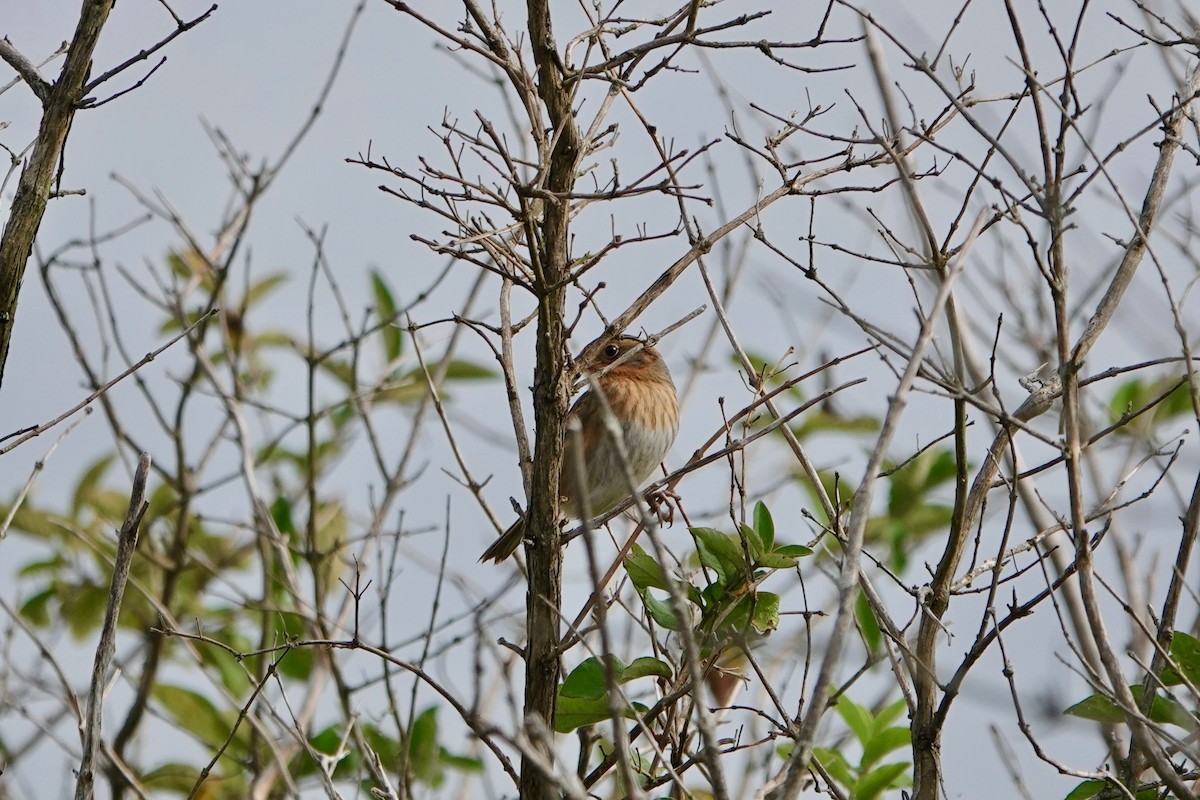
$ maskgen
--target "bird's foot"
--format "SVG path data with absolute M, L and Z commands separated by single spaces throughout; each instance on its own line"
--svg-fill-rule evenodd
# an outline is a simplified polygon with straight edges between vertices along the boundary
M 677 503 L 680 499 L 679 495 L 669 489 L 662 489 L 647 494 L 645 498 L 653 513 L 657 515 L 661 524 L 672 525 L 674 517 L 674 506 L 671 501 Z

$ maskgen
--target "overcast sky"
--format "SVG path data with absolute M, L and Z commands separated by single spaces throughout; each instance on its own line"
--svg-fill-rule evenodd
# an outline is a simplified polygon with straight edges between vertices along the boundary
M 225 2 L 211 18 L 167 47 L 167 61 L 141 88 L 105 106 L 78 114 L 67 147 L 62 188 L 87 192 L 51 201 L 37 245 L 45 253 L 93 228 L 103 231 L 136 219 L 142 210 L 123 182 L 169 202 L 201 237 L 212 236 L 226 206 L 229 184 L 204 125 L 218 129 L 253 161 L 276 158 L 307 116 L 327 76 L 354 2 Z M 256 214 L 245 259 L 255 275 L 284 270 L 293 275 L 262 317 L 286 329 L 299 327 L 313 249 L 301 225 L 327 229 L 326 250 L 356 311 L 368 306 L 368 269 L 378 268 L 404 298 L 426 283 L 444 262 L 409 237 L 438 234 L 444 224 L 378 191 L 382 176 L 346 161 L 368 151 L 412 168 L 418 154 L 439 154 L 435 128 L 445 116 L 469 119 L 477 107 L 496 120 L 505 116 L 494 90 L 434 43 L 430 33 L 380 0 L 370 0 L 354 35 L 339 79 L 314 128 Z M 864 344 L 860 332 L 831 311 L 795 270 L 757 248 L 730 312 L 747 346 L 777 357 L 794 346 L 803 369 Z M 857 65 L 854 69 L 813 75 L 777 70 L 753 54 L 713 52 L 709 63 L 729 86 L 741 132 L 757 141 L 773 123 L 749 109 L 751 102 L 788 114 L 814 104 L 833 107 L 827 127 L 857 125 L 852 97 L 878 116 L 878 96 L 859 44 L 796 57 L 810 66 Z M 1001 725 L 1037 797 L 1061 797 L 1075 784 L 1036 759 L 1016 728 L 997 660 L 981 664 L 956 710 L 962 736 L 949 736 L 943 746 L 950 796 L 986 800 L 1015 796 L 987 730 L 989 720 Z M 44 421 L 79 401 L 88 392 L 30 261 L 0 403 L 0 433 Z M 1046 700 L 1051 713 L 1033 718 L 1044 746 L 1085 769 L 1104 758 L 1090 726 L 1058 719 L 1057 710 L 1083 696 L 1082 684 L 1069 685 L 1057 651 L 1037 644 L 1055 636 L 1057 621 L 1047 613 L 1021 627 L 1020 672 L 1031 700 Z M 1146 50 L 1132 52 L 1085 76 L 1081 89 L 1108 103 L 1095 137 L 1107 146 L 1145 125 L 1148 93 L 1167 103 L 1172 89 L 1159 60 Z M 705 62 L 689 61 L 700 73 L 669 76 L 640 97 L 662 133 L 688 149 L 720 137 L 735 124 L 715 101 Z M 508 512 L 507 496 L 521 494 L 508 424 L 501 413 L 502 387 L 496 383 L 457 390 L 456 399 L 472 407 L 485 434 L 468 437 L 468 457 L 488 476 L 492 507 Z M 1008 58 L 1002 3 L 974 6 L 956 37 L 957 61 L 978 72 L 981 95 L 1014 90 L 1020 73 Z M 828 251 L 820 262 L 831 283 L 902 330 L 913 330 L 913 306 L 903 278 Z M 71 35 L 79 4 L 65 0 L 0 0 L 0 34 L 37 62 Z M 479 551 L 493 534 L 463 489 L 440 471 L 453 465 L 446 443 L 430 432 L 423 492 L 437 502 L 414 511 L 414 525 L 438 522 L 449 497 L 467 552 Z M 748 396 L 722 347 L 685 408 L 684 429 L 667 466 L 677 465 L 720 424 L 719 395 L 736 407 Z M 170 32 L 171 20 L 155 0 L 120 0 L 100 41 L 94 72 L 102 71 Z M 687 247 L 677 239 L 620 251 L 605 278 L 604 311 L 613 317 Z M 81 468 L 111 447 L 111 437 L 97 413 L 64 440 L 36 490 L 40 502 L 64 502 Z M 893 33 L 924 53 L 937 51 L 959 3 L 912 1 L 869 3 Z M 104 262 L 144 276 L 178 242 L 169 227 L 155 221 L 103 248 Z M 1115 246 L 1103 234 L 1127 234 L 1115 201 L 1106 213 L 1098 206 L 1079 221 L 1080 285 L 1099 279 L 1088 270 L 1109 263 Z M 161 345 L 160 319 L 113 275 L 127 346 L 139 355 Z M 30 90 L 19 84 L 0 95 L 0 142 L 18 151 L 36 130 L 38 107 Z M 742 153 L 726 139 L 716 150 L 725 202 L 735 213 L 754 199 L 769 173 L 748 174 Z M 875 224 L 858 209 L 830 204 L 818 223 L 822 238 L 873 248 Z M 1147 328 L 1134 344 L 1123 334 L 1108 337 L 1094 363 L 1117 363 L 1172 350 L 1171 328 Z M 699 279 L 682 280 L 638 323 L 655 332 L 708 300 Z M 811 3 L 781 3 L 749 38 L 804 39 L 812 34 Z M 52 444 L 51 433 L 0 459 L 0 497 L 10 498 Z M 580 221 L 579 244 L 603 240 L 614 226 L 627 235 L 660 211 L 649 201 L 616 218 L 602 214 Z M 682 376 L 713 320 L 711 311 L 661 345 L 671 369 Z M 887 370 L 874 363 L 842 371 L 838 377 L 871 376 L 876 382 L 843 399 L 847 411 L 874 411 L 891 387 Z M 946 420 L 924 414 L 919 396 L 897 440 L 898 456 L 945 432 Z M 1084 45 L 1095 57 L 1133 42 L 1130 33 L 1096 10 Z M 808 230 L 807 204 L 797 203 L 776 209 L 770 218 L 779 241 L 791 246 Z M 418 313 L 428 322 L 456 311 L 471 275 L 461 270 Z M 716 512 L 727 489 L 717 474 L 683 483 L 684 502 Z M 1142 275 L 1131 291 L 1132 304 L 1151 319 L 1164 309 L 1154 276 Z M 631 127 L 615 151 L 625 175 L 636 175 L 646 154 Z M 1116 178 L 1140 187 L 1150 149 L 1113 165 Z M 891 48 L 893 77 L 912 87 L 918 109 L 936 93 L 914 80 Z M 847 452 L 844 441 L 815 453 L 824 464 L 861 465 L 863 452 Z M 1025 394 L 1014 378 L 1039 365 L 1005 365 L 1002 392 L 1015 405 Z M 844 8 L 834 16 L 829 36 L 855 36 L 862 29 Z M 288 381 L 303 374 L 296 363 L 280 366 L 280 402 L 301 394 Z M 330 342 L 340 336 L 338 309 L 326 302 L 317 311 Z M 174 363 L 169 352 L 143 372 L 150 381 L 170 381 Z M 785 459 L 766 449 L 756 462 L 766 483 Z M 356 451 L 338 467 L 338 481 L 362 493 L 356 485 Z M 74 313 L 90 313 L 80 283 L 63 288 Z M 959 198 L 934 189 L 927 198 L 932 208 L 956 209 Z M 24 544 L 10 536 L 0 568 L 20 562 Z M 208 8 L 204 2 L 177 0 L 175 10 L 188 19 Z M 783 516 L 798 520 L 798 497 L 780 499 Z M 1014 147 L 1035 160 L 1031 136 L 1015 136 Z M 532 346 L 517 354 L 523 376 L 532 370 Z M 580 345 L 601 328 L 592 317 L 581 326 Z M 147 70 L 133 69 L 108 90 L 127 87 Z M 470 576 L 485 585 L 502 577 L 481 568 Z M 989 250 L 990 266 L 1021 255 Z M 485 362 L 486 349 L 468 344 L 467 355 Z M 435 327 L 426 336 L 432 344 L 450 334 Z M 1132 5 L 1113 2 L 1104 6 L 1132 15 Z M 453 3 L 420 4 L 439 14 Z M 1040 56 L 1049 45 L 1039 38 L 1031 44 Z M 1196 461 L 1191 442 L 1183 458 Z

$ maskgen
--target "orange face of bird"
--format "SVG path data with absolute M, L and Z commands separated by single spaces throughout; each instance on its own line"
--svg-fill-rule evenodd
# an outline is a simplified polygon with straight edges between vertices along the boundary
M 576 364 L 581 372 L 602 373 L 598 378 L 602 384 L 622 380 L 671 380 L 664 362 L 655 348 L 632 336 L 622 335 L 608 341 L 588 359 Z M 588 352 L 593 345 L 588 345 L 583 352 Z M 630 354 L 635 348 L 637 352 Z

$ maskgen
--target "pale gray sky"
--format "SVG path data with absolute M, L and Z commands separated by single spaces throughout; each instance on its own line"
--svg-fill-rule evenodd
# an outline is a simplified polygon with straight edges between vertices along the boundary
M 225 2 L 210 19 L 166 48 L 167 62 L 141 88 L 113 103 L 78 114 L 67 149 L 62 187 L 88 193 L 52 201 L 37 244 L 45 252 L 89 230 L 117 227 L 141 213 L 135 199 L 113 176 L 170 202 L 202 239 L 212 234 L 226 205 L 227 179 L 202 123 L 218 128 L 253 160 L 275 158 L 305 118 L 327 74 L 354 2 Z M 404 299 L 424 285 L 443 263 L 409 235 L 437 235 L 445 225 L 375 189 L 386 178 L 345 161 L 367 150 L 413 168 L 419 153 L 441 158 L 433 128 L 446 116 L 469 119 L 477 107 L 496 120 L 506 118 L 494 91 L 435 46 L 432 35 L 379 0 L 370 0 L 323 114 L 276 186 L 257 210 L 245 255 L 256 275 L 285 270 L 294 278 L 275 298 L 262 319 L 298 331 L 313 250 L 298 222 L 327 230 L 327 252 L 355 311 L 369 304 L 367 270 L 377 266 Z M 822 128 L 865 134 L 847 91 L 878 120 L 878 95 L 859 44 L 795 56 L 808 65 L 857 64 L 852 70 L 812 75 L 774 69 L 754 53 L 707 53 L 731 91 L 741 133 L 756 142 L 771 124 L 748 108 L 751 101 L 786 115 L 814 104 L 833 107 Z M 969 680 L 943 745 L 948 796 L 984 800 L 1015 796 L 988 729 L 993 722 L 1005 733 L 1035 798 L 1060 798 L 1076 783 L 1036 759 L 1016 728 L 995 650 Z M 801 274 L 757 248 L 730 313 L 747 346 L 776 357 L 794 345 L 804 368 L 863 345 L 862 333 L 831 313 Z M 0 402 L 0 433 L 46 420 L 86 396 L 79 372 L 31 262 Z M 1065 653 L 1053 614 L 1041 613 L 1017 626 L 1010 648 L 1038 737 L 1055 757 L 1087 770 L 1105 758 L 1091 727 L 1056 715 L 1087 690 L 1059 660 Z M 1080 92 L 1109 104 L 1094 137 L 1103 150 L 1146 124 L 1148 92 L 1164 105 L 1172 92 L 1158 58 L 1143 48 L 1083 75 Z M 722 136 L 730 126 L 704 74 L 677 74 L 638 94 L 660 131 L 685 149 Z M 473 555 L 493 535 L 467 493 L 440 471 L 454 466 L 444 439 L 429 427 L 423 449 L 430 464 L 417 494 L 407 502 L 413 526 L 440 522 L 448 497 L 463 551 Z M 822 275 L 873 318 L 911 333 L 914 307 L 905 280 L 894 271 L 825 250 L 818 255 Z M 978 78 L 980 96 L 1011 91 L 1020 84 L 1001 3 L 974 4 L 950 50 Z M 1121 363 L 1175 353 L 1174 333 L 1161 312 L 1166 308 L 1155 276 L 1147 270 L 1130 291 L 1134 313 L 1121 316 L 1091 363 Z M 71 34 L 78 0 L 0 0 L 0 33 L 39 62 Z M 684 427 L 667 466 L 678 465 L 720 424 L 719 396 L 737 408 L 748 396 L 729 360 L 715 360 L 686 408 Z M 100 42 L 96 73 L 167 34 L 171 21 L 156 0 L 120 0 Z M 687 246 L 680 239 L 620 251 L 605 276 L 604 309 L 614 316 Z M 112 445 L 103 420 L 95 413 L 62 443 L 36 489 L 39 502 L 63 503 L 79 471 Z M 1098 200 L 1083 210 L 1073 242 L 1079 287 L 1090 286 L 1116 250 L 1102 234 L 1128 235 L 1117 202 Z M 922 53 L 937 51 L 958 2 L 869 3 L 891 31 Z M 864 204 L 903 225 L 895 197 L 851 205 L 828 202 L 817 219 L 818 238 L 883 253 Z M 155 221 L 103 249 L 104 263 L 144 275 L 177 241 L 169 227 Z M 512 451 L 482 437 L 467 437 L 468 457 L 480 476 L 494 475 L 487 489 L 492 507 L 508 513 L 507 496 L 521 494 Z M 659 198 L 580 219 L 578 250 L 645 221 L 652 227 L 673 224 Z M 126 345 L 139 356 L 161 344 L 160 320 L 112 273 Z M 19 84 L 0 96 L 0 142 L 16 150 L 34 133 L 38 110 L 31 91 Z M 715 151 L 725 203 L 736 213 L 760 190 L 734 144 L 724 140 Z M 894 448 L 899 459 L 945 431 L 944 407 L 917 395 Z M 837 372 L 840 378 L 868 376 L 872 381 L 840 399 L 846 410 L 876 413 L 895 382 L 881 365 L 862 360 Z M 691 273 L 640 321 L 654 331 L 707 301 L 700 279 Z M 9 500 L 50 446 L 57 430 L 0 459 L 0 498 Z M 749 37 L 808 38 L 813 3 L 773 3 L 776 12 Z M 797 255 L 808 225 L 807 202 L 777 205 L 764 219 L 775 241 Z M 713 319 L 711 311 L 661 345 L 670 366 L 680 378 Z M 683 499 L 699 510 L 719 512 L 728 478 L 714 472 L 684 481 Z M 1097 8 L 1082 46 L 1095 58 L 1134 39 Z M 1140 144 L 1110 168 L 1137 204 L 1154 150 Z M 932 185 L 925 198 L 935 212 L 954 213 L 967 172 L 938 154 L 948 179 Z M 619 112 L 621 174 L 634 175 L 648 163 L 641 131 Z M 462 269 L 418 311 L 420 323 L 455 311 L 470 275 Z M 941 103 L 890 48 L 890 68 L 922 113 Z M 857 473 L 865 452 L 841 440 L 816 443 L 815 459 Z M 502 386 L 493 383 L 454 390 L 456 399 L 477 409 L 501 409 Z M 983 245 L 979 264 L 1024 274 L 1024 252 Z M 367 495 L 356 467 L 361 447 L 339 464 L 337 478 L 359 502 Z M 798 492 L 777 497 L 776 515 L 803 539 Z M 299 364 L 280 365 L 279 402 L 301 401 Z M 769 486 L 785 459 L 767 445 L 756 454 L 754 472 Z M 1015 406 L 1025 394 L 1014 379 L 1038 363 L 1002 366 L 1004 400 Z M 0 572 L 22 562 L 25 544 L 13 536 L 1 543 Z M 342 330 L 335 305 L 318 306 L 318 325 L 334 340 Z M 1016 131 L 1013 147 L 1029 165 L 1038 162 L 1032 134 Z M 851 13 L 841 8 L 828 34 L 850 36 L 861 32 Z M 84 319 L 91 311 L 79 284 L 63 285 L 68 304 Z M 170 352 L 143 371 L 148 382 L 172 380 Z M 512 435 L 500 411 L 476 417 L 503 442 Z M 423 625 L 423 573 L 403 599 Z M 962 608 L 959 646 L 971 640 L 979 609 Z M 571 563 L 573 609 L 583 597 L 582 560 Z M 493 569 L 466 567 L 470 580 L 488 586 L 503 577 Z M 419 4 L 451 26 L 458 15 L 444 2 Z M 205 2 L 180 0 L 172 5 L 186 18 L 203 12 Z M 138 66 L 105 91 L 126 87 L 146 72 Z M 1051 53 L 1044 36 L 1030 40 L 1040 60 Z M 1170 507 L 1142 518 L 1173 525 Z M 1114 0 L 1102 6 L 1132 16 L 1133 5 Z M 524 376 L 531 373 L 532 351 L 517 354 Z M 17 787 L 28 786 L 24 765 L 12 765 Z M 1197 451 L 1190 439 L 1183 458 L 1193 472 Z M 927 579 L 917 557 L 907 583 Z M 593 318 L 583 325 L 580 344 L 600 327 Z M 1174 260 L 1167 267 L 1186 277 L 1189 264 Z M 472 342 L 466 352 L 483 361 L 487 352 Z M 710 210 L 700 224 L 712 228 L 719 212 Z M 1023 3 L 1021 12 L 1036 22 L 1034 3 Z M 428 341 L 440 341 L 450 330 L 432 329 Z M 754 3 L 725 4 L 725 16 Z M 1042 698 L 1052 705 L 1044 717 L 1034 707 Z M 135 403 L 130 386 L 113 397 Z M 1183 164 L 1182 173 L 1194 181 L 1195 164 Z M 55 754 L 38 752 L 49 769 Z

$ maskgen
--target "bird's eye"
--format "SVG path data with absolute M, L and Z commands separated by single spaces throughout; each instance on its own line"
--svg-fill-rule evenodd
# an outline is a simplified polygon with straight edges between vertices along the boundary
M 612 360 L 616 359 L 621 353 L 619 346 L 614 343 L 609 343 L 604 349 L 604 355 L 607 359 Z

